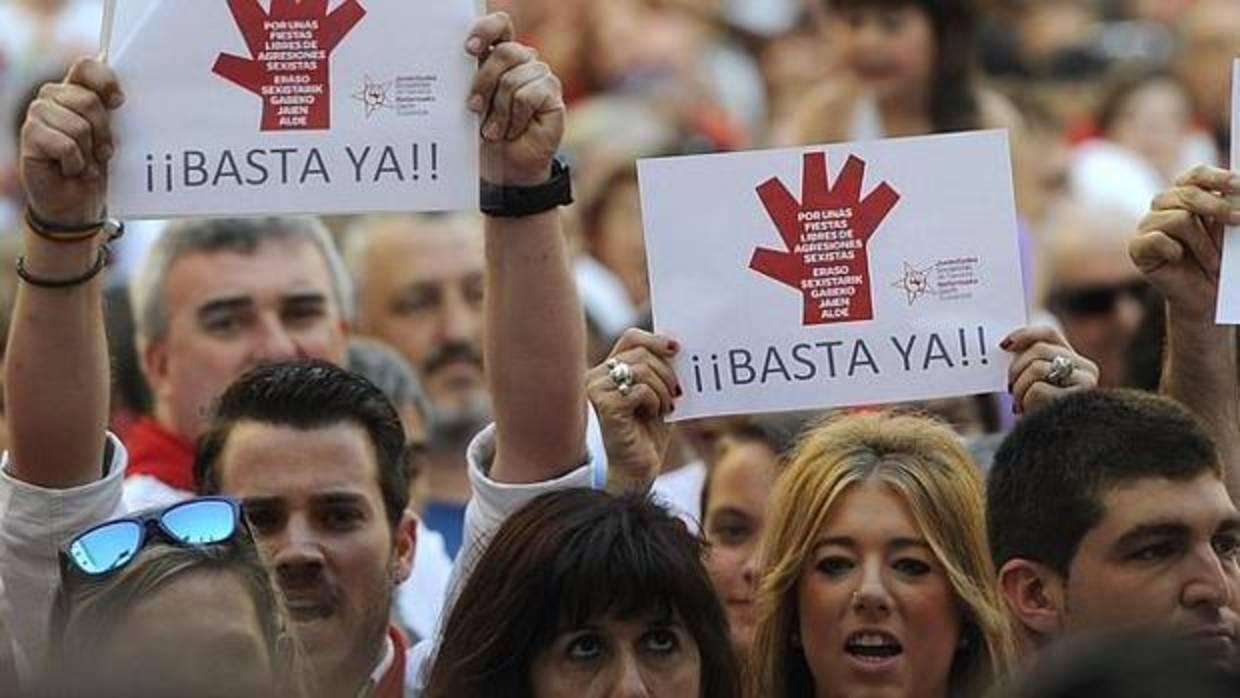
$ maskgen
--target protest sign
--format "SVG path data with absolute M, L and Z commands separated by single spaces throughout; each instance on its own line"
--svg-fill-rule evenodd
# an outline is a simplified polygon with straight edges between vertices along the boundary
M 1228 226 L 1225 232 L 1217 314 L 1217 323 L 1222 324 L 1240 325 L 1240 226 Z M 1231 155 L 1232 171 L 1240 171 L 1240 58 L 1233 64 Z M 1240 196 L 1232 198 L 1233 208 L 1240 208 Z
M 102 40 L 128 101 L 113 117 L 118 150 L 110 168 L 109 211 L 120 218 L 469 209 L 478 208 L 477 118 L 465 108 L 476 65 L 463 46 L 475 16 L 475 0 L 441 0 L 427 4 L 392 0 L 239 0 L 200 2 L 178 0 L 117 0 L 115 15 Z
M 1005 390 L 1008 359 L 997 343 L 1027 321 L 1006 133 L 991 132 L 744 153 L 644 160 L 638 166 L 656 329 L 682 342 L 675 368 L 686 395 L 676 408 L 675 418 L 871 404 Z

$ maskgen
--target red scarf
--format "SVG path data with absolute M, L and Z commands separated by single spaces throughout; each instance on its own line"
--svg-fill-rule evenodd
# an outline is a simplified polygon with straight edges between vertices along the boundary
M 129 461 L 127 469 L 127 477 L 142 475 L 153 477 L 172 488 L 192 493 L 196 490 L 192 472 L 194 453 L 193 444 L 179 436 L 167 431 L 152 418 L 144 417 L 136 422 L 127 430 L 122 439 L 129 451 Z
M 394 654 L 392 662 L 370 695 L 371 698 L 403 698 L 405 681 L 407 644 L 403 634 L 394 626 L 389 626 L 388 634 L 393 646 Z

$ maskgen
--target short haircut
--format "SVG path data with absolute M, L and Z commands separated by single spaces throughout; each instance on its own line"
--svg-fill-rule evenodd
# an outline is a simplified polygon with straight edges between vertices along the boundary
M 251 218 L 192 219 L 171 225 L 155 242 L 140 270 L 131 282 L 130 291 L 136 330 L 140 340 L 158 340 L 165 336 L 169 328 L 170 316 L 166 295 L 167 276 L 177 260 L 191 254 L 227 251 L 247 255 L 255 254 L 265 242 L 303 242 L 313 245 L 322 257 L 331 277 L 333 295 L 342 315 L 351 321 L 353 315 L 354 293 L 349 275 L 328 230 L 317 218 L 301 217 Z
M 364 378 L 327 362 L 316 360 L 302 360 L 263 365 L 246 373 L 231 385 L 218 400 L 205 432 L 198 441 L 194 465 L 194 473 L 200 494 L 220 493 L 219 460 L 236 425 L 244 421 L 309 430 L 350 423 L 363 427 L 377 456 L 378 479 L 389 524 L 394 528 L 399 524 L 408 503 L 405 432 L 396 409 L 380 390 Z
M 608 617 L 643 620 L 648 613 L 661 620 L 678 620 L 697 644 L 700 657 L 700 695 L 681 698 L 740 698 L 738 669 L 727 630 L 727 621 L 702 562 L 703 543 L 662 508 L 639 495 L 615 496 L 594 490 L 576 489 L 541 495 L 506 521 L 486 548 L 443 624 L 441 642 L 423 694 L 426 698 L 531 698 L 531 668 L 536 657 L 561 634 Z
M 1185 481 L 1207 474 L 1223 478 L 1220 454 L 1202 425 L 1186 409 L 1171 400 L 1136 391 L 1100 390 L 1072 394 L 1023 419 L 1004 441 L 995 456 L 987 487 L 987 515 L 992 555 L 997 568 L 1018 557 L 1047 565 L 1066 578 L 1082 538 L 1104 518 L 1103 498 L 1108 490 L 1150 478 Z

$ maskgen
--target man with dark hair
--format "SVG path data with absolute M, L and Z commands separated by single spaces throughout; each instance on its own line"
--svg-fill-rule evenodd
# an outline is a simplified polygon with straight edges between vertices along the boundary
M 1063 634 L 1131 626 L 1167 626 L 1187 633 L 1216 650 L 1230 656 L 1240 628 L 1233 595 L 1240 580 L 1240 518 L 1223 485 L 1221 460 L 1208 434 L 1185 409 L 1166 399 L 1141 393 L 1100 391 L 1071 395 L 1024 419 L 1002 444 L 989 477 L 987 496 L 988 525 L 1000 586 L 1023 638 L 1036 646 Z
M 1240 380 L 1236 328 L 1214 324 L 1223 224 L 1240 222 L 1240 214 L 1227 198 L 1240 193 L 1240 179 L 1230 172 L 1202 166 L 1182 176 L 1173 188 L 1157 197 L 1129 247 L 1134 264 L 1167 299 L 1167 356 L 1161 391 L 1185 404 L 1136 393 L 1102 393 L 1071 396 L 1024 420 L 1005 440 L 990 476 L 987 497 L 989 529 L 1000 585 L 1021 635 L 1035 646 L 1064 633 L 1137 625 L 1166 625 L 1189 633 L 1231 656 L 1236 648 L 1240 599 L 1240 519 L 1232 499 L 1240 488 Z
M 416 538 L 414 516 L 407 511 L 406 434 L 394 406 L 379 389 L 365 379 L 324 361 L 304 361 L 266 365 L 248 372 L 223 393 L 197 446 L 194 470 L 201 494 L 224 493 L 242 498 L 247 515 L 286 596 L 290 612 L 313 665 L 333 695 L 345 695 L 355 677 L 368 675 L 375 667 L 374 647 L 381 647 L 386 633 L 394 649 L 404 649 L 404 640 L 388 620 L 395 588 L 410 575 Z

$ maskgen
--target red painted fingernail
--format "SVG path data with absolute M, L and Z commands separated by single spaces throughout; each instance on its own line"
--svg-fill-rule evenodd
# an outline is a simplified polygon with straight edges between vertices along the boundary
M 683 391 L 682 389 L 678 384 L 675 389 L 675 393 L 676 397 L 682 397 L 683 395 Z
M 680 346 L 678 342 L 674 341 L 670 341 L 668 345 L 669 350 L 673 352 L 677 352 L 680 350 Z
M 1005 350 L 1009 349 L 1013 345 L 1013 341 L 1009 338 L 1005 338 L 1000 344 L 1001 348 Z

